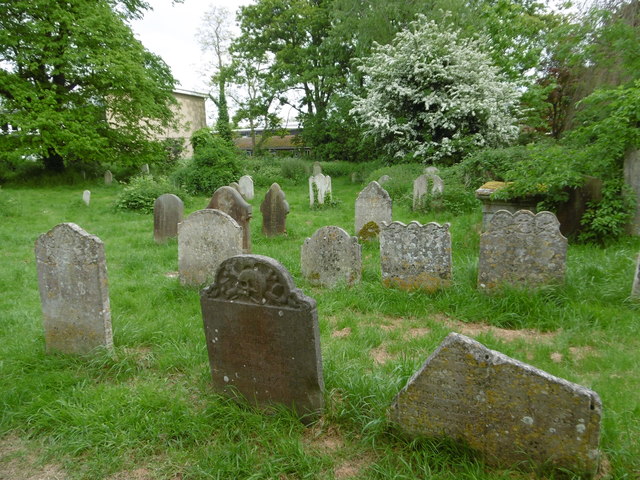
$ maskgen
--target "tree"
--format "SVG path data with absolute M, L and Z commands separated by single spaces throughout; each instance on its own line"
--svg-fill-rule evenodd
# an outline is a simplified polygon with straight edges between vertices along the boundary
M 53 2 L 46 0 L 0 0 L 0 96 L 1 100 L 0 125 L 11 126 L 10 133 L 0 136 L 0 150 L 18 152 L 23 155 L 41 157 L 48 171 L 63 171 L 66 166 L 79 162 L 117 162 L 138 164 L 150 161 L 149 157 L 161 151 L 161 143 L 150 140 L 171 125 L 174 80 L 168 67 L 159 57 L 149 52 L 134 37 L 127 23 L 128 19 L 141 16 L 147 3 L 136 0 L 68 0 L 64 2 Z
M 512 140 L 517 133 L 514 114 L 519 94 L 514 84 L 503 79 L 487 54 L 482 51 L 487 47 L 481 41 L 462 38 L 461 32 L 418 16 L 408 29 L 397 34 L 391 45 L 375 45 L 371 55 L 362 59 L 359 67 L 365 78 L 365 94 L 355 100 L 352 111 L 364 126 L 366 134 L 374 137 L 391 158 L 396 160 L 409 157 L 426 162 L 456 162 L 464 154 L 483 146 L 493 146 Z

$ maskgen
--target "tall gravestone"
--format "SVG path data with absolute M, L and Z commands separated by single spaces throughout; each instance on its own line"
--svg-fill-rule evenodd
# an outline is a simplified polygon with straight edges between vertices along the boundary
M 228 214 L 242 227 L 243 233 L 243 253 L 249 253 L 251 250 L 251 243 L 249 222 L 252 216 L 252 206 L 244 200 L 238 191 L 228 186 L 224 186 L 215 191 L 207 207 L 209 209 L 216 209 Z
M 640 235 L 640 149 L 636 148 L 627 151 L 624 156 L 623 165 L 623 173 L 625 184 L 627 185 L 634 191 L 636 200 L 635 199 L 634 214 L 627 228 L 629 234 L 636 236 Z
M 518 286 L 533 286 L 551 283 L 563 283 L 565 274 L 567 246 L 567 239 L 560 233 L 558 220 L 552 212 L 542 212 L 535 214 L 527 210 L 521 210 L 513 214 L 503 209 L 495 213 L 491 219 L 487 231 L 481 235 L 478 274 L 478 287 L 490 291 L 497 288 L 503 283 Z
M 488 463 L 504 467 L 551 468 L 567 469 L 588 477 L 593 476 L 597 470 L 599 454 L 598 448 L 602 406 L 598 394 L 584 387 L 554 376 L 492 350 L 469 338 L 452 332 L 413 376 L 395 399 L 390 412 L 391 418 L 406 435 L 413 436 L 454 439 L 480 452 Z
M 285 194 L 282 190 L 278 183 L 273 183 L 265 196 L 260 208 L 263 218 L 262 229 L 262 233 L 266 236 L 270 237 L 280 235 L 286 233 L 286 217 L 289 212 L 289 205 L 285 198 Z
M 450 285 L 452 273 L 451 238 L 449 230 L 450 224 L 440 225 L 434 222 L 423 225 L 414 221 L 406 225 L 400 222 L 394 222 L 383 226 L 380 232 L 380 247 L 382 278 L 383 282 L 386 286 L 394 286 L 408 290 L 420 289 L 431 292 Z
M 276 403 L 285 405 L 295 410 L 306 421 L 311 420 L 321 413 L 323 406 L 323 376 L 316 302 L 296 288 L 289 272 L 279 263 L 272 258 L 256 255 L 241 255 L 226 260 L 220 267 L 214 283 L 201 292 L 201 302 L 206 340 L 214 388 L 218 391 L 233 396 L 239 394 L 248 401 L 262 407 Z
M 234 219 L 220 210 L 206 209 L 194 212 L 178 225 L 178 257 L 180 282 L 184 285 L 202 285 L 212 280 L 218 268 L 223 261 L 231 257 L 242 253 L 242 229 Z
M 91 196 L 91 192 L 88 190 L 84 190 L 83 193 L 83 201 L 88 207 L 90 204 Z
M 156 199 L 154 203 L 154 239 L 156 243 L 164 243 L 169 238 L 177 237 L 178 233 L 178 224 L 183 220 L 184 204 L 180 198 L 173 194 L 163 194 Z
M 632 288 L 631 297 L 636 298 L 636 299 L 640 297 L 640 255 L 638 255 L 636 263 L 635 273 L 632 285 Z
M 243 175 L 238 181 L 241 195 L 247 200 L 253 200 L 254 196 L 254 184 L 251 176 L 247 175 Z
M 320 173 L 319 173 L 309 177 L 309 186 L 310 206 L 312 207 L 316 204 L 323 205 L 328 194 L 331 199 L 332 189 L 331 177 Z
M 109 170 L 107 170 L 104 175 L 104 183 L 107 185 L 111 185 L 113 181 L 113 176 L 111 171 Z
M 359 193 L 355 203 L 355 232 L 358 236 L 362 228 L 370 222 L 374 222 L 379 228 L 383 222 L 391 223 L 392 219 L 392 201 L 387 191 L 379 185 L 377 181 L 373 181 Z
M 98 347 L 112 348 L 113 344 L 106 262 L 103 243 L 98 237 L 89 234 L 77 225 L 72 223 L 61 223 L 36 239 L 35 248 L 39 288 L 43 314 L 46 350 L 49 353 L 85 354 Z
M 427 175 L 423 174 L 414 180 L 413 185 L 413 210 L 418 210 L 423 206 L 425 197 L 426 197 L 428 190 L 428 179 Z
M 301 268 L 303 276 L 313 284 L 328 287 L 332 287 L 341 282 L 351 285 L 358 283 L 361 279 L 362 266 L 361 255 L 361 247 L 356 236 L 351 236 L 341 228 L 336 226 L 326 226 L 317 230 L 311 237 L 306 239 L 301 249 Z

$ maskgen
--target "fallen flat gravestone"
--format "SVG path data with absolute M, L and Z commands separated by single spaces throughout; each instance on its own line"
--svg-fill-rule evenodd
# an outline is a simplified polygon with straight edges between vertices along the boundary
M 215 282 L 201 292 L 201 302 L 206 340 L 214 388 L 218 391 L 233 396 L 240 395 L 250 402 L 263 408 L 275 403 L 283 404 L 291 408 L 307 422 L 321 413 L 323 406 L 323 378 L 316 302 L 296 288 L 288 271 L 272 258 L 256 255 L 238 255 L 223 262 L 216 276 Z
M 231 216 L 238 224 L 242 228 L 243 236 L 243 253 L 249 253 L 251 249 L 251 243 L 249 222 L 252 216 L 252 206 L 245 201 L 237 190 L 228 186 L 223 186 L 215 191 L 206 209 L 217 209 Z
M 254 184 L 251 176 L 245 175 L 240 178 L 238 182 L 241 195 L 247 200 L 253 200 L 254 196 Z
M 312 284 L 328 287 L 332 287 L 341 282 L 351 285 L 360 281 L 362 268 L 361 253 L 361 247 L 356 236 L 352 237 L 341 228 L 336 226 L 326 226 L 317 230 L 311 237 L 306 239 L 301 249 L 301 270 L 304 277 Z
M 551 283 L 560 283 L 564 281 L 567 247 L 567 239 L 560 233 L 558 220 L 552 212 L 542 212 L 535 214 L 527 210 L 520 210 L 513 214 L 505 210 L 501 210 L 492 215 L 487 231 L 480 236 L 480 251 L 478 267 L 478 288 L 489 291 L 498 288 L 503 284 L 518 286 L 533 286 Z
M 391 223 L 392 219 L 392 202 L 391 198 L 385 189 L 380 186 L 377 181 L 371 181 L 359 194 L 355 203 L 355 234 L 360 235 L 361 228 L 370 222 L 374 222 L 380 227 L 382 222 Z
M 164 243 L 169 238 L 177 237 L 178 232 L 178 225 L 183 219 L 184 204 L 180 198 L 173 194 L 163 194 L 156 199 L 154 203 L 154 239 L 156 243 Z
M 286 217 L 289 212 L 289 205 L 285 198 L 285 194 L 282 190 L 278 183 L 273 183 L 269 189 L 260 207 L 263 218 L 262 229 L 262 233 L 266 236 L 270 237 L 280 235 L 286 233 Z
M 414 221 L 406 225 L 400 222 L 394 222 L 390 224 L 384 224 L 380 232 L 380 247 L 382 279 L 385 286 L 395 286 L 407 290 L 421 289 L 427 291 L 434 291 L 450 284 L 452 272 L 451 237 L 449 230 L 449 224 L 440 225 L 433 222 L 423 225 Z
M 599 453 L 598 448 L 601 417 L 601 403 L 598 394 L 584 387 L 554 376 L 492 350 L 463 335 L 451 332 L 395 398 L 390 414 L 401 430 L 410 436 L 421 436 L 451 439 L 462 442 L 481 453 L 487 463 L 500 466 L 540 470 L 551 468 L 567 469 L 586 476 L 594 475 L 598 466 Z
M 202 285 L 212 280 L 220 264 L 225 260 L 242 252 L 242 229 L 233 218 L 219 210 L 205 209 L 194 212 L 178 225 L 178 257 L 180 282 L 184 285 Z
M 112 348 L 112 332 L 106 263 L 103 243 L 98 237 L 89 234 L 77 225 L 72 223 L 63 223 L 56 226 L 46 233 L 39 236 L 35 244 L 39 288 L 43 314 L 46 349 L 47 353 L 85 354 L 97 347 Z

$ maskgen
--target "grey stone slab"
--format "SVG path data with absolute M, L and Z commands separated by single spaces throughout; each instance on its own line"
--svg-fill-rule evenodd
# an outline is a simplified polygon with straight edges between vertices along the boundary
M 178 225 L 183 219 L 184 205 L 181 199 L 177 196 L 173 194 L 163 194 L 154 201 L 154 239 L 156 243 L 164 243 L 169 238 L 177 237 L 178 233 Z
M 480 236 L 480 251 L 478 269 L 478 288 L 489 291 L 498 288 L 503 284 L 526 287 L 555 283 L 563 283 L 566 266 L 567 240 L 560 232 L 558 219 L 550 212 L 542 212 L 535 214 L 527 210 L 521 210 L 513 214 L 502 209 L 494 214 L 486 232 Z
M 462 442 L 481 453 L 488 463 L 500 466 L 539 470 L 550 468 L 568 469 L 582 475 L 593 476 L 597 470 L 599 455 L 598 449 L 602 406 L 598 394 L 584 387 L 552 375 L 504 355 L 460 334 L 451 333 L 413 376 L 394 400 L 390 413 L 391 418 L 406 435 L 447 438 Z
M 390 224 L 384 224 L 380 232 L 380 247 L 382 279 L 385 286 L 393 286 L 408 290 L 420 289 L 431 292 L 450 285 L 452 273 L 451 238 L 448 223 L 441 225 L 433 222 L 422 225 L 418 222 L 414 221 L 406 225 L 401 222 L 394 222 Z
M 362 227 L 370 222 L 374 222 L 379 228 L 383 222 L 392 223 L 392 201 L 387 191 L 379 185 L 377 181 L 373 181 L 359 193 L 355 203 L 355 233 L 359 236 Z
M 178 252 L 179 276 L 181 284 L 199 286 L 211 281 L 222 262 L 231 257 L 242 253 L 242 229 L 234 219 L 222 211 L 213 209 L 205 209 L 194 212 L 178 225 Z
M 635 204 L 633 216 L 627 228 L 628 232 L 632 235 L 636 236 L 640 235 L 640 149 L 631 149 L 625 153 L 623 164 L 623 173 L 625 184 L 629 186 L 635 193 Z
M 316 204 L 323 205 L 327 196 L 331 199 L 332 187 L 331 177 L 321 173 L 314 175 L 309 178 L 309 186 L 310 206 L 312 207 Z
M 47 353 L 86 354 L 98 347 L 112 348 L 113 344 L 106 261 L 103 242 L 97 237 L 89 234 L 77 225 L 72 223 L 61 223 L 36 239 L 35 252 L 38 275 L 38 281 L 44 321 L 45 341 Z
M 428 175 L 436 175 L 439 173 L 439 169 L 437 167 L 433 166 L 429 166 L 424 169 L 424 173 Z
M 283 404 L 297 412 L 304 421 L 311 421 L 321 413 L 324 406 L 322 363 L 316 302 L 296 288 L 289 272 L 273 258 L 255 255 L 239 255 L 223 262 L 213 284 L 201 292 L 201 304 L 213 385 L 216 391 L 235 397 L 241 397 L 260 407 L 268 407 L 273 404 Z
M 435 174 L 434 174 L 430 176 L 430 178 L 432 183 L 431 194 L 433 196 L 439 196 L 443 195 L 444 191 L 444 182 L 441 177 Z
M 428 176 L 424 174 L 416 178 L 413 183 L 413 210 L 418 210 L 424 206 L 424 201 L 426 197 L 428 190 Z
M 84 203 L 88 206 L 90 205 L 91 196 L 91 192 L 89 190 L 85 190 L 84 189 L 82 198 Z
M 107 170 L 104 175 L 104 183 L 107 185 L 111 185 L 113 181 L 113 176 L 111 171 L 109 170 Z
M 260 208 L 263 220 L 262 227 L 262 233 L 266 236 L 270 237 L 280 235 L 286 233 L 286 217 L 289 212 L 289 205 L 285 198 L 285 194 L 282 190 L 278 183 L 273 183 L 265 196 Z
M 301 269 L 303 276 L 313 284 L 328 287 L 333 287 L 340 283 L 351 285 L 360 282 L 362 269 L 361 247 L 356 236 L 351 236 L 341 228 L 336 226 L 325 226 L 316 231 L 311 238 L 307 238 L 301 248 Z
M 209 209 L 216 209 L 228 214 L 243 228 L 243 253 L 250 253 L 251 249 L 251 241 L 249 221 L 252 219 L 252 206 L 244 200 L 238 191 L 228 186 L 224 186 L 215 191 L 207 207 Z
M 246 200 L 253 200 L 254 196 L 254 184 L 251 176 L 247 175 L 243 175 L 239 180 L 239 184 L 240 192 Z
M 635 273 L 632 285 L 632 290 L 631 295 L 634 299 L 640 297 L 640 255 L 638 255 L 636 263 Z

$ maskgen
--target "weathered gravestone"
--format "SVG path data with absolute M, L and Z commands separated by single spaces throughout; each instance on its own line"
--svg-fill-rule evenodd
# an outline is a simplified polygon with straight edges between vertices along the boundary
M 309 177 L 309 186 L 310 206 L 313 208 L 314 204 L 323 205 L 327 196 L 328 195 L 331 200 L 332 188 L 331 177 L 320 173 Z
M 232 182 L 228 185 L 242 195 L 240 187 L 238 183 L 236 182 Z
M 283 404 L 295 410 L 306 421 L 320 414 L 323 408 L 323 378 L 316 302 L 296 288 L 288 271 L 272 258 L 256 255 L 241 255 L 226 260 L 220 267 L 214 283 L 200 293 L 206 340 L 214 388 L 218 391 L 234 396 L 239 394 L 250 402 L 262 407 L 275 403 Z
M 385 184 L 386 183 L 391 180 L 391 177 L 388 175 L 383 175 L 378 179 L 378 183 L 381 185 Z
M 146 175 L 150 173 L 150 169 L 148 164 L 146 163 L 141 166 L 140 170 L 143 175 Z
M 178 224 L 183 220 L 184 204 L 180 198 L 173 194 L 163 194 L 156 199 L 154 203 L 154 239 L 156 243 L 164 243 L 168 238 L 172 238 L 178 236 Z
M 361 247 L 356 236 L 351 236 L 341 228 L 336 226 L 325 226 L 316 231 L 311 238 L 307 238 L 301 248 L 301 269 L 303 276 L 313 284 L 328 287 L 332 287 L 341 282 L 351 285 L 358 283 L 361 279 L 362 266 L 361 255 Z
M 254 196 L 254 184 L 251 176 L 247 175 L 243 175 L 239 180 L 239 186 L 241 195 L 247 200 L 253 200 Z
M 469 338 L 452 332 L 413 376 L 395 399 L 390 412 L 391 419 L 409 436 L 421 436 L 451 439 L 462 442 L 481 453 L 487 462 L 494 465 L 510 467 L 523 467 L 528 469 L 559 468 L 590 476 L 596 472 L 599 454 L 598 449 L 601 414 L 601 403 L 598 394 L 584 387 L 554 376 L 492 350 Z
M 636 263 L 635 274 L 633 281 L 632 288 L 631 297 L 636 298 L 640 297 L 640 255 L 638 255 Z
M 542 212 L 535 214 L 527 210 L 520 210 L 514 214 L 502 209 L 494 214 L 486 232 L 481 235 L 478 274 L 478 287 L 489 291 L 498 288 L 502 284 L 509 284 L 517 286 L 533 286 L 551 283 L 563 283 L 566 265 L 567 239 L 560 233 L 558 220 L 552 212 Z
M 243 253 L 249 253 L 251 250 L 251 243 L 249 222 L 252 216 L 252 206 L 244 200 L 238 191 L 228 186 L 224 186 L 215 191 L 207 207 L 209 209 L 216 209 L 228 214 L 242 227 L 243 235 Z
M 104 175 L 104 183 L 107 185 L 111 185 L 113 181 L 113 176 L 111 171 L 109 170 L 107 170 Z
M 194 212 L 178 225 L 178 257 L 180 282 L 184 285 L 201 285 L 211 281 L 221 263 L 228 258 L 242 253 L 242 229 L 234 219 L 220 210 L 205 209 Z
M 431 193 L 432 196 L 441 196 L 444 192 L 444 182 L 441 177 L 435 174 L 430 176 L 430 178 L 432 182 L 432 186 Z
M 355 203 L 355 232 L 358 236 L 362 228 L 371 221 L 380 227 L 382 222 L 391 223 L 392 219 L 392 201 L 387 191 L 379 185 L 377 181 L 373 181 L 359 193 Z
M 426 197 L 428 189 L 428 176 L 424 174 L 416 178 L 413 183 L 413 210 L 417 210 L 423 207 L 425 197 Z
M 285 194 L 282 190 L 278 183 L 273 183 L 265 196 L 260 208 L 263 218 L 262 229 L 262 233 L 268 237 L 280 235 L 286 233 L 286 217 L 289 212 L 289 205 L 285 198 Z
M 103 243 L 98 237 L 89 234 L 77 225 L 72 223 L 61 223 L 36 239 L 35 250 L 40 294 L 44 323 L 46 349 L 48 353 L 58 352 L 72 354 L 85 354 L 97 347 L 105 347 L 110 349 L 113 345 L 106 262 Z
M 312 176 L 315 176 L 323 173 L 322 171 L 322 167 L 320 163 L 320 162 L 317 162 L 317 161 L 313 163 L 312 170 Z
M 414 221 L 406 225 L 400 222 L 394 222 L 383 226 L 380 233 L 380 247 L 382 278 L 383 282 L 386 286 L 395 286 L 407 290 L 420 289 L 428 291 L 434 291 L 450 284 L 452 271 L 451 240 L 448 223 L 441 225 L 432 222 L 424 225 Z
M 429 166 L 424 169 L 424 173 L 428 175 L 435 175 L 439 173 L 439 169 L 437 167 L 433 166 Z
M 90 205 L 91 193 L 89 190 L 84 190 L 83 193 L 83 202 L 88 206 Z

